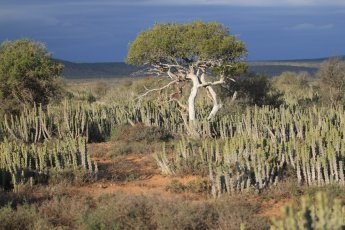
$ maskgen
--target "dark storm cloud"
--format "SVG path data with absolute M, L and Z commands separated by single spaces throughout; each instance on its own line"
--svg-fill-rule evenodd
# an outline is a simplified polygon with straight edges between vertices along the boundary
M 157 22 L 188 22 L 198 19 L 208 21 L 218 21 L 229 27 L 232 33 L 238 34 L 240 39 L 244 40 L 248 46 L 250 59 L 270 59 L 318 57 L 345 53 L 345 47 L 343 42 L 345 22 L 345 11 L 341 4 L 337 7 L 295 7 L 293 1 L 283 1 L 287 7 L 280 7 L 270 4 L 271 1 L 240 1 L 249 7 L 235 6 L 233 1 L 169 1 L 175 4 L 167 4 L 163 1 L 146 0 L 116 1 L 105 0 L 93 1 L 79 1 L 75 0 L 49 1 L 0 1 L 0 41 L 8 39 L 17 39 L 24 36 L 45 42 L 56 58 L 78 61 L 120 61 L 124 59 L 129 42 L 133 40 L 138 33 L 150 27 Z M 260 2 L 270 7 L 250 7 Z M 318 5 L 321 1 L 310 1 L 303 2 Z M 328 1 L 329 5 L 333 5 L 341 1 Z

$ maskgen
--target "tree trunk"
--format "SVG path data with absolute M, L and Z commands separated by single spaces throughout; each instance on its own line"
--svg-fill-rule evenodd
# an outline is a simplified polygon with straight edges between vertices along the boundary
M 191 135 L 196 137 L 199 136 L 199 135 L 196 129 L 196 118 L 195 105 L 195 101 L 198 91 L 200 83 L 198 77 L 194 73 L 190 73 L 188 76 L 192 81 L 193 86 L 192 86 L 190 94 L 188 100 L 188 105 L 189 123 L 189 128 L 188 128 Z
M 207 89 L 209 93 L 212 98 L 213 103 L 213 107 L 207 119 L 209 120 L 214 116 L 215 116 L 218 111 L 222 106 L 222 104 L 218 102 L 217 97 L 217 95 L 213 88 L 211 86 L 207 86 L 206 89 Z
M 192 80 L 192 82 L 193 86 L 192 86 L 189 98 L 188 99 L 188 103 L 189 121 L 191 122 L 195 122 L 196 118 L 195 107 L 195 101 L 198 91 L 198 90 L 200 83 L 198 77 L 193 73 L 192 73 L 187 76 Z
M 213 86 L 206 86 L 206 89 L 211 97 L 213 103 L 213 107 L 207 119 L 209 120 L 214 116 L 215 116 L 218 111 L 222 106 L 222 104 L 218 102 L 217 98 L 217 94 L 216 93 L 212 87 Z M 200 78 L 200 80 L 202 84 L 206 84 L 205 75 L 205 73 L 203 73 Z
M 196 120 L 195 105 L 195 100 L 197 95 L 198 89 L 198 87 L 194 86 L 193 86 L 191 90 L 191 92 L 188 100 L 188 104 L 189 120 L 190 122 L 194 122 Z

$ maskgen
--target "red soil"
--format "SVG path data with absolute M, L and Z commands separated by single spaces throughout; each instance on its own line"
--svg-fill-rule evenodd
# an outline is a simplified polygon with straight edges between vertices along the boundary
M 97 152 L 96 156 L 91 158 L 95 161 L 97 161 L 99 168 L 103 169 L 108 175 L 102 175 L 107 177 L 96 182 L 82 187 L 75 188 L 77 191 L 95 198 L 109 193 L 122 192 L 129 194 L 140 195 L 157 195 L 166 198 L 172 198 L 179 196 L 191 200 L 195 200 L 210 199 L 202 195 L 186 193 L 177 194 L 166 191 L 166 186 L 171 183 L 172 180 L 179 180 L 183 185 L 197 178 L 194 176 L 181 177 L 165 176 L 161 175 L 159 170 L 153 158 L 149 155 L 134 155 L 120 156 L 113 159 L 107 159 L 105 153 L 109 151 L 112 145 L 108 143 L 103 143 L 101 144 L 93 144 L 89 145 L 90 152 Z M 250 202 L 254 202 L 261 205 L 258 215 L 264 217 L 278 217 L 283 215 L 281 210 L 283 206 L 289 203 L 292 203 L 292 199 L 288 198 L 284 198 L 280 200 L 275 200 L 273 199 L 267 200 L 254 195 L 253 197 L 249 197 Z M 114 178 L 109 179 L 109 175 Z

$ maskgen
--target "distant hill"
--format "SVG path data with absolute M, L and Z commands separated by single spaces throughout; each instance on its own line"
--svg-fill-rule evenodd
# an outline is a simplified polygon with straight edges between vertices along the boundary
M 61 60 L 56 60 L 64 65 L 64 69 L 62 75 L 66 78 L 76 79 L 81 78 L 116 78 L 127 77 L 136 72 L 141 70 L 142 68 L 137 67 L 133 66 L 120 62 L 98 63 L 78 63 Z
M 248 62 L 249 70 L 251 72 L 259 73 L 264 74 L 270 77 L 279 75 L 283 72 L 289 71 L 296 72 L 300 72 L 304 71 L 309 73 L 311 74 L 315 74 L 320 66 L 321 63 L 325 61 L 330 58 L 326 57 L 328 58 L 308 59 L 285 60 L 256 61 L 252 61 Z M 344 60 L 345 60 L 345 56 L 341 56 L 340 58 Z
M 317 67 L 294 66 L 288 65 L 272 65 L 268 64 L 262 65 L 254 65 L 250 63 L 247 65 L 249 66 L 248 68 L 249 72 L 252 72 L 265 75 L 269 77 L 277 76 L 284 72 L 290 71 L 291 72 L 307 72 L 312 75 L 316 73 L 318 69 Z
M 65 66 L 63 73 L 64 78 L 74 79 L 97 78 L 118 78 L 132 76 L 145 76 L 144 72 L 142 67 L 137 67 L 133 66 L 120 62 L 96 63 L 78 63 L 61 60 L 56 60 L 61 63 Z M 282 60 L 260 61 L 248 61 L 249 71 L 257 73 L 264 74 L 270 77 L 274 76 L 279 75 L 283 72 L 288 71 L 298 72 L 305 71 L 313 75 L 318 69 L 321 63 L 328 58 L 320 58 L 318 59 L 311 59 L 289 60 Z M 341 57 L 345 60 L 345 56 Z

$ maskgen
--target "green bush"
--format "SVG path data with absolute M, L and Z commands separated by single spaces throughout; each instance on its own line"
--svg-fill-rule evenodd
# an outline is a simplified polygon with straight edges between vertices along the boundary
M 63 88 L 62 79 L 60 76 L 63 66 L 52 59 L 45 46 L 39 42 L 24 38 L 20 40 L 3 42 L 0 47 L 0 108 L 7 113 L 18 113 L 25 106 L 31 106 L 39 103 L 45 105 L 55 100 L 61 100 L 63 93 Z
M 232 97 L 236 91 L 237 94 L 236 98 L 239 103 L 247 105 L 256 105 L 261 106 L 266 105 L 270 105 L 275 107 L 279 107 L 283 102 L 282 97 L 282 93 L 275 89 L 272 85 L 270 81 L 267 77 L 263 75 L 259 75 L 252 73 L 248 73 L 236 78 L 235 82 L 230 81 L 221 91 L 222 97 Z

